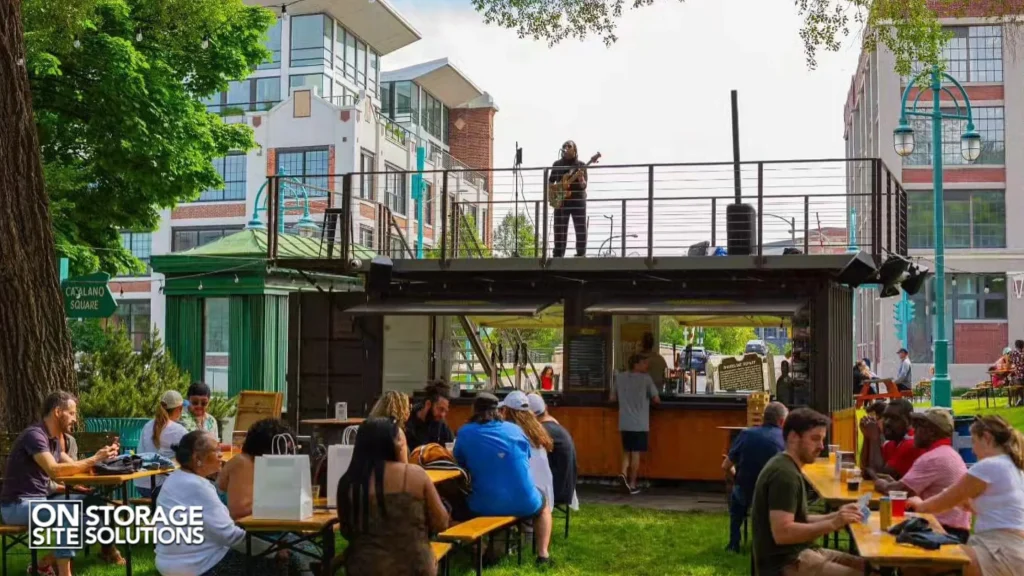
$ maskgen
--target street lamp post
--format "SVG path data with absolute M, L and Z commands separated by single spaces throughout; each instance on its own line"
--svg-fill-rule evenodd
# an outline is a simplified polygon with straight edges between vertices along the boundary
M 932 388 L 933 406 L 951 407 L 951 384 L 948 371 L 948 342 L 946 338 L 945 314 L 944 241 L 942 120 L 967 121 L 966 131 L 961 135 L 961 154 L 966 161 L 973 162 L 981 155 L 981 138 L 974 128 L 970 101 L 965 90 L 955 78 L 940 70 L 938 66 L 932 66 L 930 70 L 922 71 L 909 82 L 903 93 L 899 125 L 894 131 L 894 149 L 902 158 L 911 155 L 914 149 L 914 133 L 906 117 L 913 116 L 931 118 L 932 133 L 935 257 L 935 292 L 937 303 L 936 329 L 938 333 L 934 343 L 934 361 L 935 371 Z M 907 103 L 911 91 L 926 74 L 930 76 L 929 87 L 932 93 L 932 108 L 927 111 L 917 110 L 920 97 L 928 90 L 919 90 L 909 110 Z M 955 106 L 955 113 L 942 113 L 940 95 L 946 92 Z M 955 95 L 948 87 L 941 86 L 944 80 L 955 86 L 964 104 L 963 113 Z
M 795 217 L 788 218 L 781 216 L 773 214 L 767 213 L 763 213 L 763 216 L 767 216 L 772 217 L 779 219 L 783 221 L 790 226 L 791 237 L 794 247 L 796 244 L 795 229 Z

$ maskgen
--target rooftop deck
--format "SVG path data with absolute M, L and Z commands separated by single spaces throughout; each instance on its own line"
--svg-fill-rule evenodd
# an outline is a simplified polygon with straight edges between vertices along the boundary
M 878 158 L 706 163 L 630 165 L 594 165 L 588 168 L 586 258 L 575 258 L 575 232 L 569 223 L 566 258 L 554 258 L 556 229 L 553 209 L 546 200 L 545 187 L 551 168 L 498 169 L 485 173 L 492 190 L 489 216 L 477 199 L 468 197 L 463 170 L 436 170 L 441 184 L 425 201 L 424 258 L 414 258 L 416 228 L 390 208 L 397 205 L 389 196 L 377 205 L 372 250 L 394 259 L 394 273 L 432 279 L 461 274 L 512 275 L 535 271 L 557 272 L 581 277 L 608 273 L 648 274 L 653 270 L 718 275 L 753 270 L 783 274 L 802 271 L 842 270 L 854 258 L 874 268 L 889 254 L 907 255 L 907 195 L 896 178 Z M 297 259 L 281 256 L 273 234 L 268 243 L 268 257 L 282 267 L 336 273 L 365 270 L 369 263 L 353 258 L 354 244 L 360 237 L 354 226 L 353 211 L 360 211 L 359 191 L 363 180 L 403 179 L 408 186 L 412 172 L 334 174 L 331 206 L 323 216 L 318 257 Z M 755 208 L 750 254 L 714 255 L 728 246 L 726 206 L 739 201 Z M 277 179 L 270 177 L 271 203 L 276 202 Z M 707 251 L 694 246 L 706 241 Z

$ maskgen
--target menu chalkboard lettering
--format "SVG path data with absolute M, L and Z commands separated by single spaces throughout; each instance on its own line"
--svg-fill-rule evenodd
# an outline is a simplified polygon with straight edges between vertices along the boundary
M 604 335 L 599 332 L 588 334 L 582 332 L 571 336 L 568 347 L 568 389 L 584 389 L 605 388 L 607 384 L 606 367 L 607 355 Z

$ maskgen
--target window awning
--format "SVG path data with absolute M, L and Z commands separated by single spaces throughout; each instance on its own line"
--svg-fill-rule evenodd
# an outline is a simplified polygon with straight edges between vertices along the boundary
M 345 310 L 346 313 L 360 315 L 410 315 L 433 316 L 437 315 L 478 316 L 537 316 L 546 308 L 555 302 L 551 298 L 537 299 L 512 299 L 508 298 L 474 299 L 412 299 L 396 298 L 361 304 Z
M 630 298 L 610 299 L 596 303 L 586 308 L 586 314 L 643 315 L 656 315 L 673 317 L 682 325 L 689 325 L 710 327 L 721 326 L 778 326 L 782 324 L 789 324 L 791 318 L 805 303 L 799 300 L 761 300 L 743 301 L 720 299 L 675 299 L 654 297 L 652 298 Z

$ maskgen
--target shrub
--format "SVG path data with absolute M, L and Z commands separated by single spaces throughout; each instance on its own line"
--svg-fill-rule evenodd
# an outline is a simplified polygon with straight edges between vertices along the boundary
M 82 417 L 99 418 L 152 418 L 159 398 L 167 390 L 177 390 L 184 395 L 190 383 L 189 375 L 178 368 L 164 348 L 155 329 L 150 340 L 143 344 L 141 351 L 136 352 L 124 327 L 116 327 L 105 330 L 106 338 L 95 352 L 83 354 L 79 366 L 79 411 Z

